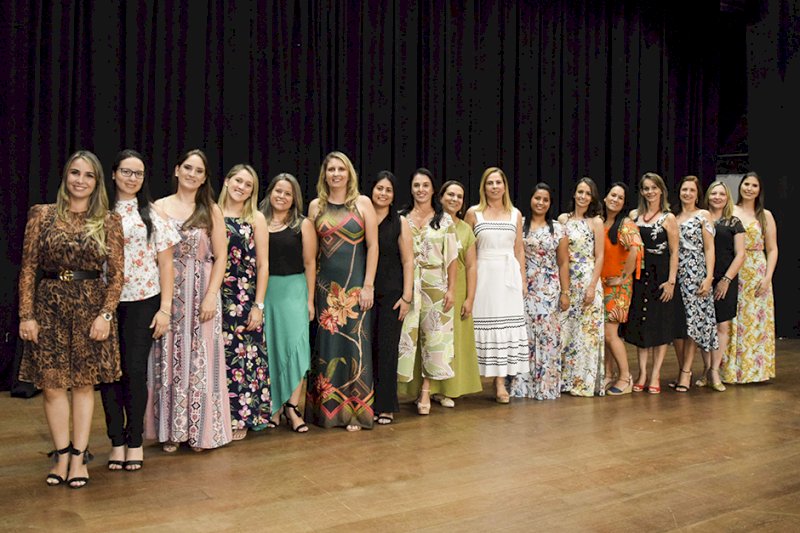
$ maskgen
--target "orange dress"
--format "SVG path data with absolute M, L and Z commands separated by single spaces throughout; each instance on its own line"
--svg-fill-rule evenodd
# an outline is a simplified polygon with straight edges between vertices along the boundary
M 605 283 L 608 278 L 617 277 L 621 275 L 629 253 L 637 253 L 636 277 L 638 280 L 640 268 L 642 251 L 642 242 L 638 226 L 626 217 L 619 226 L 617 244 L 612 244 L 606 231 L 603 266 L 601 272 L 601 280 L 603 285 L 605 317 L 606 322 L 627 323 L 628 312 L 632 297 L 633 275 L 628 275 L 620 285 L 614 286 L 609 286 Z

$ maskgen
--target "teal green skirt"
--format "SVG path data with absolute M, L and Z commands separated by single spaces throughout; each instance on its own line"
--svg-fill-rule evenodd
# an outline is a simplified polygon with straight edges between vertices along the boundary
M 308 316 L 308 294 L 305 274 L 301 273 L 287 276 L 270 275 L 265 300 L 264 318 L 265 322 L 265 332 L 271 382 L 270 387 L 271 396 L 275 411 L 289 399 L 292 393 L 305 377 L 310 365 L 309 321 Z

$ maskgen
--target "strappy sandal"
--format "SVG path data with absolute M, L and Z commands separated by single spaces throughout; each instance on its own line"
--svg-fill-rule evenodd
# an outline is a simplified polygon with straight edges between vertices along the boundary
M 424 404 L 420 401 L 419 396 L 415 402 L 417 409 L 418 415 L 429 415 L 431 407 L 431 400 L 429 395 L 428 403 Z M 420 394 L 424 393 L 430 393 L 430 390 L 421 389 Z
M 52 458 L 54 465 L 58 463 L 60 456 L 70 453 L 72 450 L 72 443 L 70 442 L 67 447 L 60 449 L 55 449 L 47 453 L 47 457 Z M 49 473 L 46 478 L 46 482 L 48 486 L 55 486 L 63 484 L 67 481 L 64 478 L 54 473 Z
M 680 369 L 680 372 L 689 374 L 689 385 L 682 385 L 678 383 L 674 388 L 674 392 L 684 393 L 689 392 L 691 386 L 692 380 L 692 372 L 684 370 L 685 369 Z
M 392 423 L 394 419 L 392 415 L 384 413 L 380 413 L 375 419 L 376 422 L 380 425 L 388 425 Z
M 67 486 L 73 489 L 79 489 L 84 487 L 88 484 L 90 480 L 88 476 L 80 476 L 66 479 Z M 75 456 L 82 456 L 82 464 L 86 465 L 94 459 L 94 456 L 89 452 L 88 447 L 82 451 L 73 447 L 71 453 Z
M 113 472 L 120 471 L 124 469 L 125 461 L 123 460 L 119 460 L 109 459 L 107 462 L 107 469 Z M 123 448 L 123 458 L 125 454 L 125 448 L 124 444 L 119 446 L 112 446 L 112 448 Z
M 135 460 L 130 460 L 126 459 L 123 464 L 123 469 L 129 472 L 134 472 L 142 469 L 144 461 L 143 459 Z M 141 445 L 140 447 L 132 448 L 128 447 L 126 454 L 132 449 L 141 449 Z
M 287 424 L 292 430 L 293 432 L 300 433 L 305 433 L 309 431 L 309 429 L 307 425 L 304 421 L 300 412 L 297 406 L 288 402 L 284 403 L 284 409 L 283 416 L 286 418 Z M 292 409 L 295 415 L 301 422 L 299 425 L 295 426 L 293 422 L 288 414 L 288 409 Z

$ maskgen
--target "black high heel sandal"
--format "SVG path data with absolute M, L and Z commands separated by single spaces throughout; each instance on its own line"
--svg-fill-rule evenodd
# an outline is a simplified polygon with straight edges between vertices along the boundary
M 302 420 L 302 416 L 297 406 L 287 402 L 284 405 L 284 409 L 283 416 L 286 418 L 287 424 L 293 431 L 299 433 L 303 433 L 308 432 L 308 427 L 306 423 L 302 423 L 295 427 L 287 412 L 287 409 L 292 409 L 298 419 Z
M 57 464 L 60 456 L 70 453 L 73 450 L 71 441 L 66 448 L 59 449 L 55 449 L 47 453 L 47 457 L 52 458 L 54 464 Z M 48 486 L 57 486 L 62 484 L 66 482 L 64 478 L 58 475 L 53 473 L 49 473 L 46 478 L 46 482 Z
M 689 385 L 685 385 L 677 384 L 674 388 L 675 392 L 684 393 L 689 392 L 691 386 L 692 378 L 692 371 L 687 371 L 681 368 L 679 372 L 689 374 Z
M 79 489 L 85 487 L 89 482 L 89 476 L 81 476 L 67 479 L 66 482 L 71 489 Z M 72 455 L 79 456 L 83 455 L 83 464 L 86 465 L 94 459 L 94 456 L 89 452 L 88 447 L 85 450 L 81 451 L 73 447 L 71 451 Z M 75 486 L 73 483 L 81 483 Z

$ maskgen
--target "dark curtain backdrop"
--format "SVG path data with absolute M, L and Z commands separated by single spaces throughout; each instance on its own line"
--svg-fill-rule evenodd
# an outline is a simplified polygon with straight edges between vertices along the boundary
M 800 116 L 800 0 L 759 0 L 754 22 L 747 29 L 749 107 L 748 111 L 750 164 L 763 180 L 767 208 L 774 214 L 778 231 L 779 260 L 773 282 L 776 310 L 776 329 L 779 336 L 798 338 L 800 334 L 800 284 L 797 277 L 800 265 L 800 252 L 793 229 L 800 190 L 798 183 L 798 152 L 800 136 L 797 132 Z
M 170 193 L 176 156 L 198 146 L 208 153 L 216 187 L 225 171 L 238 162 L 252 162 L 264 182 L 280 171 L 297 174 L 309 199 L 313 197 L 321 158 L 334 148 L 350 154 L 364 185 L 379 169 L 392 169 L 404 183 L 414 167 L 427 166 L 441 179 L 460 179 L 468 186 L 470 202 L 476 202 L 481 172 L 496 164 L 510 175 L 512 199 L 525 211 L 531 187 L 540 179 L 557 187 L 560 209 L 567 209 L 573 183 L 584 174 L 595 178 L 602 192 L 611 181 L 635 182 L 644 171 L 658 171 L 672 184 L 689 172 L 713 180 L 716 156 L 719 68 L 718 2 L 695 2 L 690 9 L 667 2 L 556 0 L 548 2 L 413 2 L 378 0 L 366 2 L 212 2 L 132 1 L 2 2 L 3 91 L 2 98 L 4 177 L 7 187 L 2 188 L 3 257 L 8 274 L 2 284 L 4 301 L 12 300 L 26 212 L 30 204 L 53 201 L 65 157 L 78 148 L 91 149 L 108 167 L 119 148 L 132 147 L 147 155 L 154 196 Z M 398 193 L 400 204 L 411 197 L 404 186 Z

